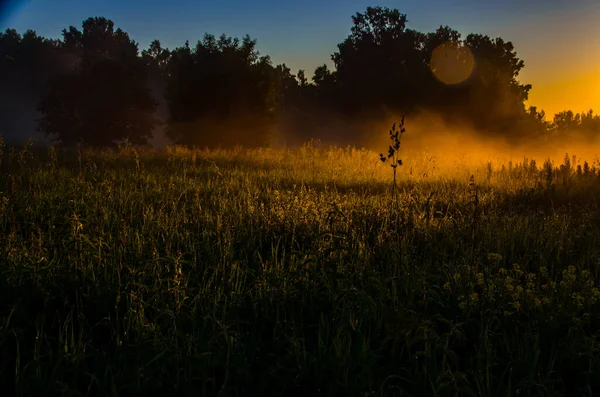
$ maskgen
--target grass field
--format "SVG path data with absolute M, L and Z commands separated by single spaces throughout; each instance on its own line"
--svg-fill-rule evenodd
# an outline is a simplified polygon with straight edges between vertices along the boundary
M 188 151 L 177 147 L 162 151 L 65 152 L 52 149 L 37 154 L 28 149 L 4 149 L 0 171 L 0 386 L 5 396 L 131 396 L 138 395 L 309 396 L 328 395 L 385 396 L 591 396 L 600 394 L 600 177 L 593 161 L 583 167 L 576 158 L 565 164 L 537 163 L 527 159 L 501 164 L 405 153 L 398 177 L 400 194 L 392 203 L 390 167 L 378 161 L 379 152 L 309 146 L 294 151 L 270 150 Z

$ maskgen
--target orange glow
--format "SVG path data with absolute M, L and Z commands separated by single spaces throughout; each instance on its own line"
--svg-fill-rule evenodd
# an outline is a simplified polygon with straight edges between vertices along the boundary
M 430 65 L 432 71 L 435 77 L 442 82 L 449 85 L 458 84 L 468 79 L 472 72 L 475 64 L 474 58 L 468 47 L 459 45 L 454 42 L 447 42 L 440 45 L 433 50 Z
M 406 117 L 406 133 L 402 136 L 401 157 L 405 159 L 406 171 L 413 167 L 417 158 L 425 157 L 430 158 L 435 157 L 436 175 L 440 177 L 450 176 L 459 165 L 470 167 L 473 172 L 480 170 L 489 162 L 498 167 L 511 161 L 516 164 L 526 158 L 536 161 L 539 168 L 547 158 L 560 165 L 566 153 L 577 156 L 581 163 L 586 160 L 589 164 L 596 164 L 600 151 L 600 137 L 591 140 L 573 136 L 568 139 L 559 139 L 553 140 L 539 139 L 524 141 L 518 144 L 509 142 L 505 135 L 490 133 L 483 130 L 477 130 L 466 120 L 462 123 L 446 124 L 441 116 L 434 113 L 424 112 Z M 388 145 L 389 138 L 386 133 L 379 133 L 372 136 L 365 146 L 374 151 L 380 150 Z M 401 114 L 391 114 L 385 119 L 370 125 L 368 129 L 372 131 L 385 131 L 401 118 Z M 414 175 L 419 175 L 415 168 Z
M 594 110 L 600 109 L 600 72 L 584 73 L 576 77 L 564 78 L 557 77 L 554 81 L 535 84 L 530 92 L 529 99 L 526 106 L 535 105 L 545 110 L 547 117 L 551 120 L 554 114 L 564 110 L 571 110 L 576 113 L 583 112 L 587 112 L 590 108 Z
M 518 57 L 525 61 L 525 66 L 519 74 L 519 82 L 533 85 L 526 106 L 534 105 L 546 112 L 547 118 L 551 120 L 556 113 L 565 110 L 571 110 L 576 113 L 593 109 L 600 112 L 600 59 L 598 51 L 600 44 L 600 25 L 597 21 L 600 10 L 600 2 L 593 0 L 588 1 L 572 2 L 572 7 L 565 7 L 567 10 L 555 10 L 540 8 L 540 12 L 537 16 L 516 18 L 509 24 L 499 26 L 490 34 L 495 37 L 499 36 L 511 41 L 515 46 Z

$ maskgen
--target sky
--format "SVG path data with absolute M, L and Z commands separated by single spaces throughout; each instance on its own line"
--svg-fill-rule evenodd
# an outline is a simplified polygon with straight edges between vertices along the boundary
M 519 57 L 526 64 L 519 76 L 521 82 L 533 85 L 528 104 L 545 110 L 549 116 L 559 111 L 569 109 L 578 112 L 600 108 L 600 0 L 416 0 L 412 1 L 310 0 L 297 1 L 287 0 L 219 0 L 213 1 L 189 0 L 0 0 L 0 29 L 14 28 L 21 32 L 31 28 L 44 37 L 60 38 L 62 29 L 72 26 L 80 28 L 83 20 L 89 17 L 102 16 L 112 20 L 140 44 L 140 49 L 146 48 L 153 39 L 159 39 L 165 47 L 172 48 L 183 45 L 187 39 L 193 44 L 201 38 L 205 32 L 240 37 L 246 34 L 257 39 L 260 53 L 270 55 L 274 63 L 285 63 L 294 72 L 303 68 L 310 77 L 316 67 L 325 63 L 332 67 L 330 59 L 338 44 L 348 35 L 352 24 L 351 16 L 358 12 L 364 12 L 369 5 L 395 8 L 408 16 L 408 27 L 424 32 L 433 31 L 441 25 L 448 25 L 463 34 L 480 33 L 502 38 L 513 43 Z

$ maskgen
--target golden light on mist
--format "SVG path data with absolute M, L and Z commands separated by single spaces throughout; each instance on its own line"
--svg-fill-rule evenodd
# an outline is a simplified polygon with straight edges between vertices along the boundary
M 449 41 L 440 45 L 433 50 L 430 63 L 431 70 L 435 77 L 442 82 L 449 85 L 458 84 L 468 79 L 473 71 L 475 64 L 474 58 L 469 48 L 458 44 L 458 43 Z
M 419 113 L 406 116 L 406 131 L 402 137 L 400 153 L 405 165 L 404 170 L 412 175 L 421 175 L 426 171 L 429 178 L 433 178 L 432 167 L 435 167 L 435 178 L 453 178 L 460 177 L 467 181 L 470 175 L 484 172 L 489 163 L 497 170 L 511 162 L 515 165 L 527 159 L 536 161 L 539 171 L 546 160 L 550 159 L 556 165 L 562 164 L 566 153 L 577 158 L 580 165 L 586 160 L 590 165 L 597 164 L 597 159 L 600 154 L 600 137 L 591 140 L 573 136 L 568 140 L 525 140 L 519 143 L 510 142 L 505 135 L 490 133 L 475 129 L 468 120 L 448 124 L 441 115 L 431 112 L 423 111 Z M 389 135 L 378 133 L 367 146 L 376 156 L 389 144 Z M 385 131 L 402 117 L 402 114 L 389 114 L 386 118 L 371 125 L 369 129 L 373 131 Z M 456 174 L 459 170 L 468 174 Z M 389 170 L 384 167 L 384 172 Z

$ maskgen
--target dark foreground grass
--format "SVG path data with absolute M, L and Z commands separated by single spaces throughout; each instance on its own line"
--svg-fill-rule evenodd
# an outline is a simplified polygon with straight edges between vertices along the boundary
M 276 396 L 350 395 L 363 396 L 591 396 L 600 394 L 600 212 L 598 205 L 600 179 L 595 170 L 541 167 L 526 161 L 507 167 L 449 165 L 434 178 L 427 176 L 428 159 L 404 156 L 397 206 L 390 206 L 389 167 L 380 164 L 377 154 L 349 149 L 318 150 L 307 146 L 298 151 L 260 151 L 138 153 L 134 151 L 35 155 L 26 149 L 5 153 L 0 166 L 0 385 L 1 395 L 38 396 L 171 395 Z M 468 186 L 471 174 L 478 186 Z

